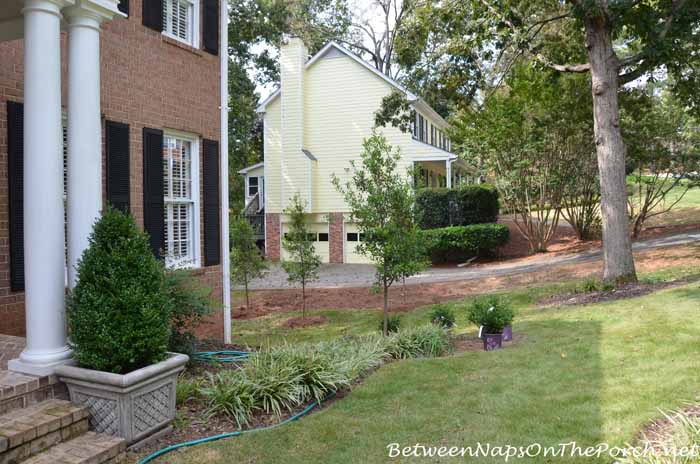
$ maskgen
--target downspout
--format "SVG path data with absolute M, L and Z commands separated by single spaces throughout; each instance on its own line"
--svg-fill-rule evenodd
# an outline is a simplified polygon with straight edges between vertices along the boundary
M 229 198 L 228 137 L 228 53 L 228 0 L 222 0 L 220 5 L 220 42 L 220 71 L 221 77 L 220 88 L 221 100 L 220 104 L 221 150 L 220 160 L 221 178 L 221 238 L 223 305 L 224 327 L 224 343 L 231 344 L 231 299 L 230 266 L 229 213 Z

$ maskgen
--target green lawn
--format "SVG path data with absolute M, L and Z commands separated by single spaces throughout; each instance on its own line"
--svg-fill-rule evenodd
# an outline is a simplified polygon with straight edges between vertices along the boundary
M 700 187 L 695 187 L 690 189 L 683 195 L 686 190 L 685 184 L 688 182 L 683 180 L 683 185 L 676 186 L 667 196 L 664 204 L 659 205 L 659 209 L 663 209 L 668 205 L 673 204 L 682 195 L 682 199 L 669 212 L 650 218 L 646 223 L 646 227 L 694 224 L 700 223 Z
M 700 344 L 700 286 L 696 283 L 638 298 L 590 306 L 539 309 L 532 303 L 542 296 L 570 288 L 572 283 L 513 292 L 506 295 L 520 311 L 515 331 L 523 337 L 518 344 L 498 352 L 467 352 L 439 359 L 400 361 L 381 368 L 344 398 L 297 422 L 275 430 L 203 445 L 169 455 L 158 462 L 179 463 L 369 463 L 390 461 L 386 447 L 388 443 L 469 446 L 478 442 L 496 445 L 557 444 L 574 440 L 583 446 L 603 442 L 619 446 L 630 440 L 650 418 L 658 415 L 657 408 L 675 408 L 690 400 L 699 400 L 700 362 L 696 349 Z M 326 327 L 297 331 L 293 340 L 317 340 L 341 334 L 375 330 L 378 313 L 371 311 L 324 311 L 331 321 Z M 264 329 L 262 320 L 247 322 L 233 333 L 243 333 L 249 342 L 263 343 L 286 333 L 280 329 Z M 647 275 L 649 280 L 664 280 L 697 272 L 687 268 Z M 529 462 L 611 462 L 608 458 L 582 460 L 540 457 Z M 425 320 L 427 308 L 405 315 L 406 324 Z M 460 332 L 466 330 L 463 311 L 459 315 Z M 475 462 L 503 462 L 502 458 L 494 460 L 480 459 Z M 273 326 L 277 318 L 268 318 L 266 324 Z

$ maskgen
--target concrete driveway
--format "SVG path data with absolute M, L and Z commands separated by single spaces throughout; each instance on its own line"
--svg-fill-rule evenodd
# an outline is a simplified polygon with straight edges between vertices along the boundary
M 406 280 L 407 284 L 431 283 L 478 279 L 482 278 L 539 271 L 551 265 L 568 264 L 598 260 L 602 258 L 602 250 L 598 249 L 580 253 L 567 255 L 543 255 L 531 259 L 526 263 L 518 262 L 459 268 L 431 268 Z M 320 279 L 307 285 L 312 288 L 370 287 L 374 280 L 374 269 L 372 265 L 358 264 L 323 264 L 320 273 Z M 637 251 L 676 246 L 700 242 L 700 233 L 685 233 L 639 241 L 633 244 L 633 249 Z M 273 264 L 264 278 L 255 280 L 251 283 L 250 288 L 257 290 L 267 290 L 297 288 L 296 284 L 289 284 L 285 273 L 279 264 Z

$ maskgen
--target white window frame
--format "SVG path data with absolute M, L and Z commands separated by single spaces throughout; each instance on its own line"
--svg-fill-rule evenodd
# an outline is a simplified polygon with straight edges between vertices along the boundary
M 192 204 L 192 214 L 193 220 L 191 225 L 190 234 L 192 240 L 191 255 L 185 259 L 173 259 L 169 257 L 169 241 L 170 231 L 168 225 L 169 203 L 177 203 L 177 201 L 171 200 L 164 196 L 164 221 L 165 229 L 164 233 L 166 253 L 165 260 L 166 267 L 176 269 L 197 268 L 201 268 L 201 247 L 200 230 L 201 226 L 200 193 L 200 140 L 197 135 L 171 130 L 165 130 L 163 135 L 164 145 L 167 138 L 174 138 L 189 142 L 191 145 L 190 176 L 191 180 Z M 167 183 L 167 178 L 165 178 L 163 183 Z
M 183 39 L 168 31 L 169 26 L 169 22 L 165 20 L 167 17 L 165 9 L 166 9 L 176 0 L 163 0 L 163 5 L 164 11 L 162 12 L 163 18 L 163 30 L 161 34 L 195 48 L 199 48 L 200 36 L 200 0 L 178 0 L 187 2 L 191 5 L 192 13 L 191 21 L 190 25 L 191 29 L 190 34 L 190 40 Z
M 260 177 L 258 176 L 250 176 L 246 177 L 246 194 L 247 198 L 251 198 L 260 193 Z M 250 181 L 254 178 L 255 178 L 257 182 L 256 189 L 257 189 L 256 193 L 251 195 L 250 192 L 250 186 L 251 188 Z

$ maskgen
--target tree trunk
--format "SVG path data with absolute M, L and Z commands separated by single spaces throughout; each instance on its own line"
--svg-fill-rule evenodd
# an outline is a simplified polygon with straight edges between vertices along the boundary
M 385 281 L 384 283 L 383 288 L 383 335 L 386 336 L 388 335 L 388 317 L 389 313 L 388 294 L 389 289 Z
M 586 43 L 591 67 L 595 141 L 600 175 L 604 265 L 604 281 L 626 282 L 637 281 L 628 226 L 627 195 L 625 171 L 625 146 L 619 125 L 618 84 L 619 61 L 613 50 L 610 24 L 602 12 L 599 16 L 588 18 L 586 22 Z
M 247 311 L 250 311 L 249 299 L 248 282 L 247 278 L 246 278 L 244 283 L 245 289 L 246 308 Z
M 306 305 L 305 290 L 305 283 L 306 282 L 302 281 L 302 320 L 306 319 L 305 318 Z

